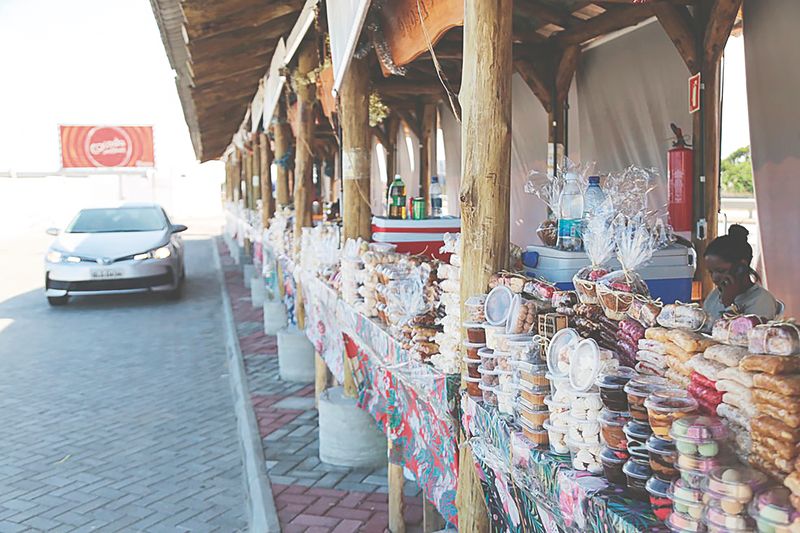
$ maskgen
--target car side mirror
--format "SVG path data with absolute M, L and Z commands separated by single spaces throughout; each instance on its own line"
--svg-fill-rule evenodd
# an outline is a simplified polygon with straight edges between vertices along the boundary
M 186 231 L 188 228 L 187 226 L 180 224 L 173 224 L 172 227 L 172 233 L 178 233 Z
M 60 232 L 59 228 L 51 227 L 46 229 L 46 234 L 53 236 L 58 236 Z

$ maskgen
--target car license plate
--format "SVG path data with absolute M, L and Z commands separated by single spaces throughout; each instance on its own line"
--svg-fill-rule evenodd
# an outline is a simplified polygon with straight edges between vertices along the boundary
M 117 278 L 122 276 L 122 271 L 117 269 L 92 269 L 91 273 L 91 277 L 95 279 L 106 279 Z

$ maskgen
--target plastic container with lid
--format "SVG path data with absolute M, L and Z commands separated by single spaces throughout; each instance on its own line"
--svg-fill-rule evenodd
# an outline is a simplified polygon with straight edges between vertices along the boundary
M 627 479 L 623 471 L 623 467 L 625 463 L 629 458 L 627 452 L 615 450 L 607 447 L 602 450 L 600 457 L 606 479 L 610 482 L 617 485 L 623 486 L 627 486 Z
M 755 521 L 750 516 L 744 513 L 729 514 L 720 505 L 719 501 L 712 498 L 709 499 L 705 508 L 704 521 L 708 527 L 723 528 L 732 533 L 749 533 L 753 531 L 755 526 Z
M 519 379 L 537 386 L 550 386 L 550 380 L 547 379 L 546 374 L 547 365 L 541 362 L 535 363 L 524 361 L 514 361 L 512 364 L 512 368 L 514 368 Z
M 678 420 L 674 423 L 670 432 L 672 438 L 679 442 L 690 442 L 698 444 L 711 441 L 721 441 L 727 438 L 728 434 L 728 429 L 720 418 L 715 416 L 696 415 L 682 418 Z
M 493 350 L 487 346 L 478 350 L 478 355 L 481 361 L 481 367 L 487 370 L 493 370 L 497 367 L 496 357 Z
M 520 398 L 526 400 L 530 405 L 537 406 L 545 406 L 544 400 L 550 393 L 549 387 L 538 387 L 530 385 L 526 382 L 521 381 L 516 384 L 516 387 L 519 392 Z
M 550 451 L 559 455 L 565 455 L 569 453 L 569 449 L 566 443 L 566 436 L 568 429 L 566 426 L 556 424 L 551 420 L 543 424 L 544 429 L 548 432 L 548 435 Z
M 474 398 L 478 398 L 482 397 L 482 392 L 479 387 L 481 380 L 480 376 L 476 378 L 474 377 L 468 376 L 464 378 L 466 383 L 466 388 L 468 395 Z
M 482 383 L 489 386 L 496 387 L 499 383 L 500 376 L 504 371 L 497 369 L 489 370 L 482 366 L 479 367 L 479 372 L 481 375 Z
M 550 415 L 550 420 L 554 425 L 566 427 L 570 415 L 569 414 L 570 407 L 568 403 L 561 403 L 553 400 L 552 396 L 547 396 L 544 400 L 545 405 L 547 405 Z
M 655 376 L 642 375 L 631 379 L 624 387 L 623 389 L 627 396 L 628 404 L 632 417 L 638 420 L 648 422 L 648 415 L 644 403 L 648 396 L 654 392 L 666 389 L 671 386 L 666 379 Z
M 540 426 L 536 426 L 528 423 L 527 419 L 521 418 L 518 420 L 524 436 L 537 447 L 547 447 L 549 443 L 549 431 Z
M 626 477 L 628 490 L 627 491 L 631 497 L 644 501 L 649 501 L 649 495 L 646 489 L 646 484 L 651 475 L 650 467 L 639 462 L 630 459 L 623 465 L 623 472 Z
M 479 383 L 479 388 L 482 392 L 482 398 L 484 403 L 491 406 L 497 406 L 498 401 L 496 388 L 483 383 Z
M 600 431 L 600 425 L 596 420 L 592 421 L 583 419 L 579 419 L 569 416 L 567 420 L 568 429 L 568 438 L 576 443 L 598 446 L 601 444 Z
M 515 360 L 522 361 L 529 361 L 540 358 L 540 347 L 539 342 L 534 340 L 534 336 L 530 335 L 516 335 L 513 337 L 507 339 L 507 349 L 511 354 Z M 546 365 L 545 361 L 542 362 Z
M 602 409 L 599 392 L 570 392 L 570 414 L 577 419 L 597 420 L 599 414 Z
M 468 377 L 480 379 L 480 374 L 479 370 L 481 359 L 479 358 L 475 359 L 464 357 L 463 360 L 466 365 L 468 372 Z
M 701 489 L 705 480 L 707 475 L 707 471 L 697 470 L 681 467 L 679 463 L 676 467 L 680 475 L 680 479 L 685 486 L 694 489 Z
M 698 402 L 684 391 L 680 391 L 679 394 L 673 394 L 669 391 L 658 391 L 648 396 L 644 403 L 645 408 L 647 409 L 649 422 L 654 434 L 666 440 L 671 440 L 669 433 L 674 421 L 694 413 L 698 407 Z
M 467 338 L 468 342 L 486 344 L 486 334 L 484 324 L 481 320 L 481 322 L 464 322 L 463 326 L 466 330 Z
M 569 370 L 570 384 L 573 389 L 580 392 L 586 392 L 593 388 L 601 367 L 600 352 L 597 342 L 593 339 L 584 339 L 575 346 L 570 356 Z
M 568 375 L 555 375 L 550 372 L 546 373 L 546 377 L 550 382 L 552 386 L 556 392 L 562 391 L 566 394 L 572 391 Z
M 645 446 L 640 446 L 630 446 L 627 450 L 630 455 L 632 460 L 646 466 L 650 468 L 648 453 Z
M 637 420 L 631 420 L 623 426 L 623 431 L 627 438 L 628 442 L 628 447 L 635 446 L 640 446 L 644 445 L 648 438 L 652 435 L 652 431 L 648 424 Z
M 506 324 L 506 329 L 507 333 L 517 334 L 530 333 L 534 327 L 534 323 L 529 312 L 531 310 L 527 301 L 522 298 L 519 294 L 515 294 L 512 300 Z
M 744 506 L 753 499 L 754 494 L 764 489 L 769 483 L 767 476 L 759 470 L 747 467 L 718 467 L 708 472 L 708 476 L 704 487 L 709 497 L 719 500 L 722 508 L 726 513 L 737 514 L 744 511 Z
M 645 488 L 648 494 L 652 510 L 657 519 L 663 522 L 668 518 L 672 511 L 672 499 L 669 497 L 668 492 L 670 486 L 669 482 L 663 480 L 654 476 L 648 479 L 646 483 Z
M 581 471 L 587 471 L 592 474 L 599 475 L 603 470 L 602 463 L 600 462 L 601 446 L 593 444 L 588 445 L 583 443 L 573 441 L 567 437 L 566 442 L 571 457 L 573 469 Z
M 508 287 L 504 286 L 495 286 L 485 298 L 484 307 L 484 313 L 486 321 L 491 325 L 496 326 L 503 326 L 503 332 L 505 332 L 505 327 L 511 307 L 512 300 L 514 295 Z
M 532 405 L 521 397 L 517 402 L 517 410 L 520 419 L 524 420 L 532 427 L 538 430 L 543 428 L 543 423 L 549 420 L 549 411 L 545 405 Z
M 608 409 L 603 409 L 598 416 L 598 421 L 600 425 L 603 442 L 610 448 L 617 450 L 626 450 L 628 446 L 627 438 L 622 429 L 630 419 L 629 413 L 623 412 L 612 411 Z
M 755 521 L 757 530 L 761 533 L 795 533 L 800 530 L 800 514 L 794 508 L 790 500 L 791 491 L 784 487 L 775 487 L 758 493 L 753 499 L 749 506 L 749 514 Z
M 484 329 L 485 341 L 488 348 L 493 350 L 497 349 L 498 343 L 498 334 L 504 334 L 505 330 L 504 326 L 491 325 L 487 323 L 488 324 L 484 324 Z
M 670 481 L 679 477 L 679 473 L 675 465 L 677 458 L 677 453 L 674 442 L 662 439 L 652 434 L 648 439 L 645 445 L 648 452 L 649 461 L 653 475 L 665 481 Z
M 623 389 L 626 384 L 633 378 L 637 376 L 636 371 L 628 367 L 617 367 L 617 368 L 600 374 L 595 382 L 598 387 L 601 395 L 601 399 L 606 407 L 613 411 L 628 411 L 628 403 L 627 396 Z
M 466 357 L 475 360 L 480 360 L 479 350 L 486 347 L 485 343 L 475 343 L 467 341 L 463 343 L 465 350 Z
M 486 320 L 485 315 L 484 308 L 487 297 L 484 293 L 483 295 L 474 295 L 467 298 L 464 304 L 465 317 L 467 321 L 475 323 L 481 323 Z
M 703 512 L 705 506 L 703 502 L 703 493 L 699 488 L 693 487 L 686 483 L 685 480 L 680 479 L 672 482 L 666 495 L 673 501 L 673 507 L 675 511 L 686 515 L 695 520 L 702 520 Z
M 547 349 L 547 362 L 550 373 L 554 376 L 564 376 L 569 374 L 570 355 L 572 349 L 580 342 L 581 338 L 579 334 L 575 329 L 569 328 L 564 328 L 555 333 L 550 342 Z
M 670 514 L 665 523 L 669 530 L 675 533 L 698 533 L 706 530 L 705 525 L 701 520 L 695 519 L 685 513 L 679 512 L 674 501 L 673 502 L 673 512 Z

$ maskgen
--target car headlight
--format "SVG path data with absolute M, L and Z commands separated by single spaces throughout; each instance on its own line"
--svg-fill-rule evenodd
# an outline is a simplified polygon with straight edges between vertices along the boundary
M 49 262 L 54 263 L 58 263 L 62 261 L 63 255 L 61 252 L 55 250 L 51 250 L 47 252 L 46 256 L 46 260 Z
M 134 255 L 133 258 L 135 260 L 142 260 L 154 258 L 155 259 L 165 259 L 171 256 L 171 251 L 168 246 L 164 246 L 144 253 Z

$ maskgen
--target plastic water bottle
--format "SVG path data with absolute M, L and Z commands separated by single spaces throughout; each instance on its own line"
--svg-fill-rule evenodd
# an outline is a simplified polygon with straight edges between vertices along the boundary
M 584 193 L 583 201 L 584 205 L 583 217 L 585 221 L 599 211 L 606 198 L 605 194 L 599 184 L 600 180 L 600 176 L 590 176 L 588 179 L 589 185 Z
M 437 176 L 431 176 L 430 187 L 431 217 L 442 217 L 442 189 Z
M 568 173 L 562 190 L 559 199 L 558 213 L 559 217 L 558 226 L 558 236 L 556 246 L 559 250 L 572 251 L 578 251 L 582 249 L 581 233 L 584 208 L 584 200 L 575 173 Z

